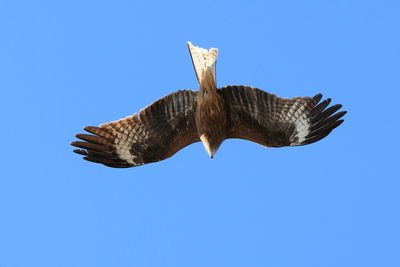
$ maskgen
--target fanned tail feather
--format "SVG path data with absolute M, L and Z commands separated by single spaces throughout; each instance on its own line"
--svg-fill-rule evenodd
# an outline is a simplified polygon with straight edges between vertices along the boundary
M 196 46 L 194 46 L 191 42 L 187 42 L 193 65 L 196 75 L 196 76 L 199 83 L 200 85 L 204 76 L 204 72 L 208 69 L 210 69 L 215 81 L 216 81 L 216 64 L 217 60 L 218 50 L 217 48 L 210 48 L 209 50 Z

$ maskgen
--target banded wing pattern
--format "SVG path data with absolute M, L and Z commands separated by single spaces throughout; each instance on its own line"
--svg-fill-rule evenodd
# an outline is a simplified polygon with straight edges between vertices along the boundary
M 115 121 L 95 127 L 90 126 L 83 128 L 91 134 L 78 134 L 75 136 L 83 141 L 74 141 L 72 145 L 79 148 L 73 151 L 79 154 L 84 155 L 86 160 L 103 164 L 107 166 L 120 168 L 137 166 L 162 160 L 170 157 L 178 151 L 186 146 L 199 140 L 195 123 L 195 104 L 197 92 L 189 90 L 181 90 L 168 95 L 156 101 L 142 110 L 137 114 Z
M 343 122 L 341 118 L 347 111 L 336 112 L 343 106 L 339 104 L 328 107 L 331 101 L 330 97 L 318 104 L 322 97 L 321 93 L 311 98 L 307 97 L 281 98 L 256 88 L 245 86 L 226 86 L 218 90 L 226 101 L 230 120 L 230 127 L 228 131 L 229 138 L 237 138 L 249 140 L 268 147 L 297 146 L 313 143 L 325 137 L 335 128 Z

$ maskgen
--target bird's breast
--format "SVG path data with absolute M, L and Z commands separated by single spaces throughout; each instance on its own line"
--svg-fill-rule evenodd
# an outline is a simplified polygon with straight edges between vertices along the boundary
M 227 127 L 227 115 L 226 106 L 223 98 L 219 95 L 215 95 L 206 99 L 202 99 L 198 100 L 196 112 L 196 123 L 198 131 L 199 136 L 206 140 L 208 144 L 212 150 L 213 147 L 217 149 L 222 142 L 222 141 L 226 139 Z

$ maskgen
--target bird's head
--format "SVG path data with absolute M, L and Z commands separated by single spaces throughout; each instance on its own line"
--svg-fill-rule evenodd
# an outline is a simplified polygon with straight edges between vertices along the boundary
M 221 142 L 217 143 L 216 143 L 212 141 L 214 139 L 209 138 L 206 134 L 202 134 L 200 137 L 200 139 L 202 142 L 207 152 L 212 160 L 215 154 L 218 150 L 220 146 Z

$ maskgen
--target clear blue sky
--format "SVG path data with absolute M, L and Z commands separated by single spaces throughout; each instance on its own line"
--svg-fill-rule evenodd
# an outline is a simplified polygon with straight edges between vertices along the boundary
M 51 266 L 155 266 L 170 267 L 215 266 L 343 266 L 400 266 L 400 188 L 399 161 L 400 33 L 400 7 L 397 1 L 191 1 L 4 1 L 0 1 L 0 111 L 2 115 L 0 136 L 2 141 L 0 191 L 0 267 Z M 345 123 L 320 142 L 305 147 L 269 149 L 241 140 L 227 140 L 221 147 L 214 160 L 210 160 L 200 142 L 185 148 L 170 159 L 158 163 L 130 169 L 114 169 L 87 162 L 72 152 L 69 144 L 84 126 L 100 124 L 130 115 L 162 96 L 179 89 L 198 89 L 186 44 L 187 40 L 204 47 L 220 48 L 217 72 L 219 86 L 234 84 L 252 85 L 285 97 L 312 95 L 320 92 L 348 110 Z

